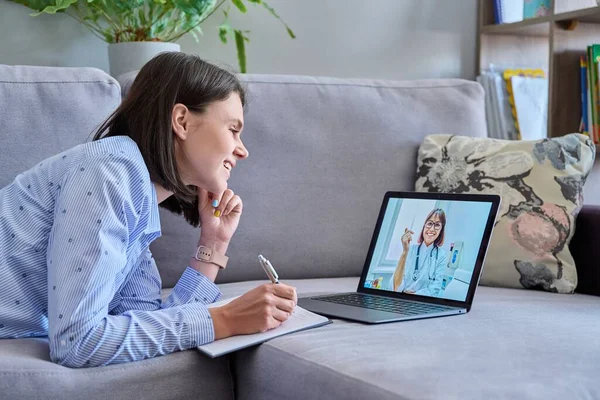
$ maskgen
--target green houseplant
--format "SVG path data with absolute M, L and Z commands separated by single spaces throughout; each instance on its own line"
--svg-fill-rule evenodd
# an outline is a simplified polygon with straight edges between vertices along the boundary
M 10 0 L 24 5 L 36 11 L 30 15 L 65 13 L 82 23 L 94 34 L 109 44 L 132 42 L 146 42 L 173 43 L 187 33 L 192 34 L 197 42 L 202 33 L 201 24 L 217 10 L 223 10 L 224 20 L 218 27 L 220 40 L 226 44 L 229 38 L 233 38 L 236 46 L 240 72 L 246 72 L 246 59 L 245 42 L 249 41 L 248 30 L 234 29 L 229 22 L 229 15 L 232 5 L 242 13 L 246 13 L 248 5 L 261 6 L 284 25 L 290 38 L 295 38 L 294 33 L 272 8 L 264 0 Z

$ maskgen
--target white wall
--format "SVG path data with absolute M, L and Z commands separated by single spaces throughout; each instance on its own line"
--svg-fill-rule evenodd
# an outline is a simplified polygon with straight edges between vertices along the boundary
M 297 39 L 288 38 L 284 27 L 263 8 L 250 5 L 248 14 L 244 15 L 232 9 L 230 17 L 233 26 L 250 30 L 250 41 L 247 45 L 248 72 L 260 73 L 300 74 L 345 77 L 404 79 L 454 77 L 475 79 L 476 0 L 270 0 L 269 3 L 296 33 Z M 69 66 L 92 66 L 108 71 L 107 45 L 68 15 L 44 15 L 30 18 L 28 8 L 6 0 L 0 0 L 0 64 L 17 64 Z M 221 44 L 216 28 L 222 20 L 222 13 L 216 11 L 203 25 L 204 34 L 198 44 L 189 34 L 180 40 L 182 51 L 201 55 L 208 60 L 238 68 L 234 43 Z

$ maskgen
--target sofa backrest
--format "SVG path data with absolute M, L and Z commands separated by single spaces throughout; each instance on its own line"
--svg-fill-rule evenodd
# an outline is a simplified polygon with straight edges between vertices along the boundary
M 0 65 L 0 189 L 12 181 L 16 175 L 32 167 L 40 161 L 64 150 L 86 141 L 92 132 L 118 105 L 121 100 L 119 83 L 100 69 L 90 68 L 71 68 Z
M 270 259 L 283 279 L 343 276 L 357 276 L 361 271 L 384 193 L 388 190 L 414 190 L 417 148 L 425 135 L 436 133 L 454 133 L 472 136 L 486 136 L 483 89 L 477 83 L 463 80 L 438 80 L 395 82 L 376 80 L 351 80 L 300 76 L 240 75 L 249 92 L 243 139 L 251 155 L 233 171 L 230 186 L 244 200 L 244 214 L 229 249 L 230 265 L 219 275 L 218 282 L 266 278 L 256 259 L 259 252 Z M 121 97 L 118 82 L 100 70 L 89 68 L 0 66 L 0 187 L 4 186 L 18 174 L 45 158 L 90 139 L 90 134 L 119 104 Z M 191 227 L 181 218 L 161 209 L 162 236 L 151 245 L 166 288 L 173 286 L 187 264 L 199 236 L 199 230 Z
M 219 282 L 267 279 L 256 258 L 259 253 L 270 259 L 282 279 L 360 275 L 384 194 L 388 190 L 414 190 L 417 150 L 425 135 L 436 133 L 454 133 L 471 136 L 486 136 L 483 89 L 476 83 L 464 80 L 438 80 L 395 82 L 376 80 L 351 80 L 299 76 L 241 75 L 248 90 L 248 101 L 242 138 L 250 153 L 249 159 L 238 162 L 228 186 L 244 200 L 243 216 L 229 248 L 230 265 L 219 274 Z M 167 286 L 174 284 L 200 235 L 180 218 L 161 209 L 162 237 L 150 245 Z

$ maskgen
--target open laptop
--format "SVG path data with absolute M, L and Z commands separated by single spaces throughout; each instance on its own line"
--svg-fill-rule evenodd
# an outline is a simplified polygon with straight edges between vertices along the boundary
M 500 203 L 500 197 L 496 195 L 423 193 L 409 192 L 387 192 L 383 201 L 360 280 L 356 292 L 307 297 L 298 299 L 298 305 L 317 314 L 369 323 L 379 323 L 447 316 L 467 313 L 470 309 L 479 280 Z

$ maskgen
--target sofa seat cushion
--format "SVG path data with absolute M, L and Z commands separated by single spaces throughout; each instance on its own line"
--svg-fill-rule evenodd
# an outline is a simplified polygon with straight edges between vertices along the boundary
M 480 286 L 477 290 L 472 309 L 467 315 L 376 325 L 369 325 L 338 320 L 328 326 L 284 336 L 234 354 L 233 358 L 234 372 L 239 399 L 335 399 L 428 399 L 451 398 L 469 399 L 498 398 L 556 399 L 600 398 L 600 388 L 597 384 L 597 373 L 600 369 L 600 302 L 598 297 L 577 294 L 560 295 L 543 292 Z M 314 280 L 292 280 L 285 282 L 297 287 L 299 294 L 355 291 L 359 278 L 334 278 Z M 263 282 L 246 282 L 220 286 L 225 298 L 238 295 Z
M 0 399 L 103 399 L 155 399 L 159 400 L 172 399 L 234 399 L 232 381 L 228 358 L 210 359 L 193 350 L 185 351 L 137 362 L 92 368 L 72 369 L 52 363 L 49 359 L 49 350 L 47 338 L 34 338 L 30 339 L 0 339 Z

